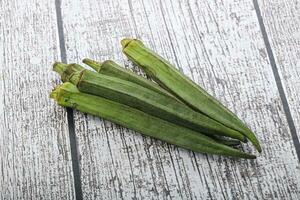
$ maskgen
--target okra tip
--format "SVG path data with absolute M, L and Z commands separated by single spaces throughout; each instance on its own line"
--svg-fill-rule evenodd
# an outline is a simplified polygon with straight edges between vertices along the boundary
M 245 154 L 245 157 L 243 158 L 250 159 L 256 159 L 258 157 L 256 155 L 250 154 Z
M 53 71 L 54 71 L 60 74 L 61 76 L 63 73 L 67 68 L 69 66 L 65 63 L 59 62 L 55 62 L 53 65 Z
M 246 132 L 247 134 L 245 135 L 254 146 L 259 153 L 263 152 L 262 151 L 262 148 L 259 141 L 255 135 L 251 130 L 247 128 L 247 132 Z
M 262 151 L 262 148 L 259 142 L 258 141 L 257 139 L 254 143 L 253 141 L 253 144 L 259 153 L 263 152 Z

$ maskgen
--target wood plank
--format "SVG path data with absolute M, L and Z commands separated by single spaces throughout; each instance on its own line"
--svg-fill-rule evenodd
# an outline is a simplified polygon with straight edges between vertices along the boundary
M 57 31 L 55 5 L 53 1 L 45 1 L 41 2 L 37 0 L 18 1 L 2 0 L 0 4 L 0 139 L 0 199 L 74 199 L 73 181 L 67 123 L 65 109 L 59 107 L 49 99 L 49 92 L 59 81 L 51 70 L 52 63 L 59 58 L 59 49 Z
M 85 198 L 93 199 L 100 198 L 116 199 L 120 198 L 129 199 L 255 199 L 299 199 L 300 181 L 299 165 L 270 64 L 266 55 L 266 51 L 252 1 L 238 1 L 234 2 L 218 1 L 165 1 L 153 0 L 149 1 L 133 0 L 101 1 L 90 0 L 86 1 L 64 1 L 62 8 L 65 33 L 69 62 L 78 62 L 86 56 L 100 60 L 113 59 L 131 69 L 132 67 L 122 54 L 119 40 L 125 37 L 138 37 L 177 66 L 184 73 L 206 89 L 241 117 L 256 132 L 264 147 L 262 155 L 255 161 L 236 160 L 215 156 L 193 153 L 137 134 L 106 121 L 76 112 L 75 122 L 81 160 L 83 194 Z M 251 149 L 248 145 L 245 149 Z
M 300 89 L 300 22 L 299 11 L 300 13 L 299 1 L 292 0 L 290 1 L 259 1 L 259 6 L 261 14 L 274 56 L 275 61 L 283 86 L 295 127 L 295 131 L 298 136 L 298 140 L 300 137 L 300 97 L 299 93 Z

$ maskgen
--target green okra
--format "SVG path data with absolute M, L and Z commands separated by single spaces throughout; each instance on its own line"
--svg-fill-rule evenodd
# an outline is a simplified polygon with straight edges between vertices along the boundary
M 106 75 L 119 78 L 128 81 L 132 82 L 149 89 L 156 92 L 163 94 L 166 94 L 175 98 L 175 97 L 165 90 L 158 85 L 153 82 L 138 75 L 134 73 L 129 70 L 122 67 L 113 61 L 111 60 L 107 60 L 103 62 L 98 62 L 94 60 L 86 58 L 81 61 L 86 64 L 92 68 L 97 72 Z M 216 141 L 229 146 L 236 146 L 241 144 L 239 140 L 235 140 L 224 138 L 223 138 L 216 136 L 209 136 L 211 137 Z
M 63 83 L 65 84 L 60 85 L 53 90 L 50 95 L 59 105 L 66 107 L 70 107 L 74 109 L 106 119 L 120 125 L 141 133 L 141 134 L 165 141 L 166 142 L 187 149 L 197 152 L 229 156 L 240 158 L 255 159 L 256 156 L 238 150 L 216 142 L 210 138 L 204 135 L 166 121 L 120 103 L 106 99 L 101 97 L 83 93 L 78 90 L 75 85 L 68 82 Z
M 260 153 L 261 151 L 261 147 L 256 137 L 252 131 L 232 112 L 210 95 L 203 89 L 185 76 L 166 60 L 145 46 L 141 41 L 134 39 L 123 39 L 121 42 L 124 54 L 132 61 L 144 70 L 145 73 L 159 84 L 189 106 L 194 109 L 225 125 L 226 126 L 234 129 L 245 135 L 253 144 Z
M 98 62 L 87 58 L 85 58 L 82 62 L 88 65 L 92 68 L 99 73 L 106 75 L 115 77 L 135 83 L 149 89 L 159 93 L 164 94 L 171 96 L 172 96 L 170 93 L 165 90 L 155 83 L 140 76 L 134 73 L 127 69 L 123 68 L 113 61 L 109 60 L 107 60 L 101 63 Z
M 171 97 L 163 94 L 157 93 L 134 83 L 117 78 L 93 72 L 85 69 L 79 65 L 74 64 L 66 66 L 56 63 L 54 66 L 54 71 L 60 73 L 64 81 L 68 81 L 76 85 L 81 92 L 99 96 L 122 103 L 152 115 L 194 130 L 205 134 L 226 136 L 243 141 L 245 141 L 245 137 L 240 133 L 221 124 L 200 113 L 193 111 L 192 109 Z

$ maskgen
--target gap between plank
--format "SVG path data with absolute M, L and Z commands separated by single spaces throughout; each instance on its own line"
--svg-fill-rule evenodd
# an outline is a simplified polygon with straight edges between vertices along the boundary
M 82 191 L 81 178 L 79 159 L 78 152 L 77 141 L 75 133 L 74 117 L 72 108 L 67 108 L 67 117 L 69 133 L 70 147 L 71 150 L 72 168 L 74 180 L 75 194 L 76 199 L 79 200 L 83 199 Z M 62 15 L 61 10 L 61 0 L 55 0 L 55 4 L 57 21 L 58 33 L 60 49 L 61 61 L 66 63 L 67 62 L 67 58 L 65 44 Z
M 286 116 L 288 124 L 291 134 L 292 138 L 296 151 L 297 156 L 299 161 L 300 161 L 300 145 L 299 140 L 291 112 L 289 106 L 287 99 L 278 70 L 278 68 L 276 64 L 274 56 L 269 40 L 265 27 L 261 13 L 257 0 L 253 0 L 254 6 L 257 16 L 261 31 L 264 41 L 269 59 L 270 64 L 272 68 L 273 73 L 275 80 L 283 106 L 284 112 Z

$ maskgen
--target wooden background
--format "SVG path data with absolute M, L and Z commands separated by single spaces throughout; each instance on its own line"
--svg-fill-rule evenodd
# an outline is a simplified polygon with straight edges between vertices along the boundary
M 182 0 L 55 0 L 0 0 L 0 199 L 223 199 L 300 199 L 300 144 L 300 3 L 296 0 Z M 59 83 L 59 77 L 51 71 L 53 61 L 80 62 L 85 56 L 99 60 L 113 59 L 128 68 L 135 70 L 122 54 L 119 42 L 123 37 L 134 37 L 139 38 L 178 67 L 185 74 L 230 108 L 254 130 L 263 144 L 263 152 L 255 161 L 239 160 L 190 152 L 141 135 L 104 120 L 59 107 L 48 96 L 52 88 Z

